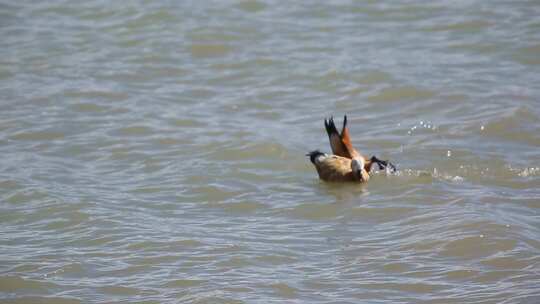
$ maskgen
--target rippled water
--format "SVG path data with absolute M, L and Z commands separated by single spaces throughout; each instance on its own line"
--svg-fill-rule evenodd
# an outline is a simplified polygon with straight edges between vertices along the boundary
M 540 303 L 540 8 L 539 1 L 391 1 L 331 1 L 286 3 L 278 1 L 86 1 L 13 1 L 0 4 L 0 297 L 5 303 Z M 340 123 L 342 114 L 348 114 L 353 141 L 362 152 L 392 160 L 401 170 L 397 175 L 376 174 L 366 186 L 323 184 L 304 154 L 313 149 L 329 150 L 322 119 L 334 114 Z

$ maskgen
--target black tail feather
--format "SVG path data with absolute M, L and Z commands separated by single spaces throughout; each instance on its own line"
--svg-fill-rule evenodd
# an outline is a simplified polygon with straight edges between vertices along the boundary
M 321 152 L 318 150 L 314 150 L 316 151 L 312 151 L 305 155 L 310 157 L 310 161 L 314 164 L 315 164 L 315 160 L 318 156 L 323 155 L 325 154 Z

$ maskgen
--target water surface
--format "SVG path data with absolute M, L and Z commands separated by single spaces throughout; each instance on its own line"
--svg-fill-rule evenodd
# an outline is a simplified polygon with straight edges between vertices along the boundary
M 324 1 L 286 4 L 276 1 L 243 1 L 121 2 L 19 1 L 0 4 L 0 300 L 8 303 L 540 303 L 540 6 L 537 1 L 445 1 L 435 2 Z M 322 119 L 334 114 L 339 124 L 342 114 L 348 114 L 354 144 L 365 154 L 392 160 L 401 170 L 397 175 L 375 174 L 367 186 L 322 184 L 304 154 L 313 149 L 330 150 Z

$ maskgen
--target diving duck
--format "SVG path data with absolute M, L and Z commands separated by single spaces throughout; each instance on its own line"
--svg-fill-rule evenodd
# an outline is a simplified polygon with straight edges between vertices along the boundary
M 388 161 L 379 160 L 375 155 L 368 160 L 353 147 L 347 125 L 347 117 L 345 114 L 341 133 L 339 133 L 332 118 L 323 120 L 328 135 L 333 155 L 329 155 L 316 150 L 306 154 L 314 165 L 318 173 L 320 179 L 330 182 L 357 182 L 364 183 L 369 180 L 373 164 L 377 164 L 380 170 L 384 169 L 388 167 L 395 173 L 396 167 Z

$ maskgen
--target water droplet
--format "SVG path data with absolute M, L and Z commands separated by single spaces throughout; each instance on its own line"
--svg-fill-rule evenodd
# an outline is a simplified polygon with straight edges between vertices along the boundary
M 459 176 L 456 176 L 452 178 L 452 181 L 455 182 L 462 182 L 464 180 L 463 177 Z

